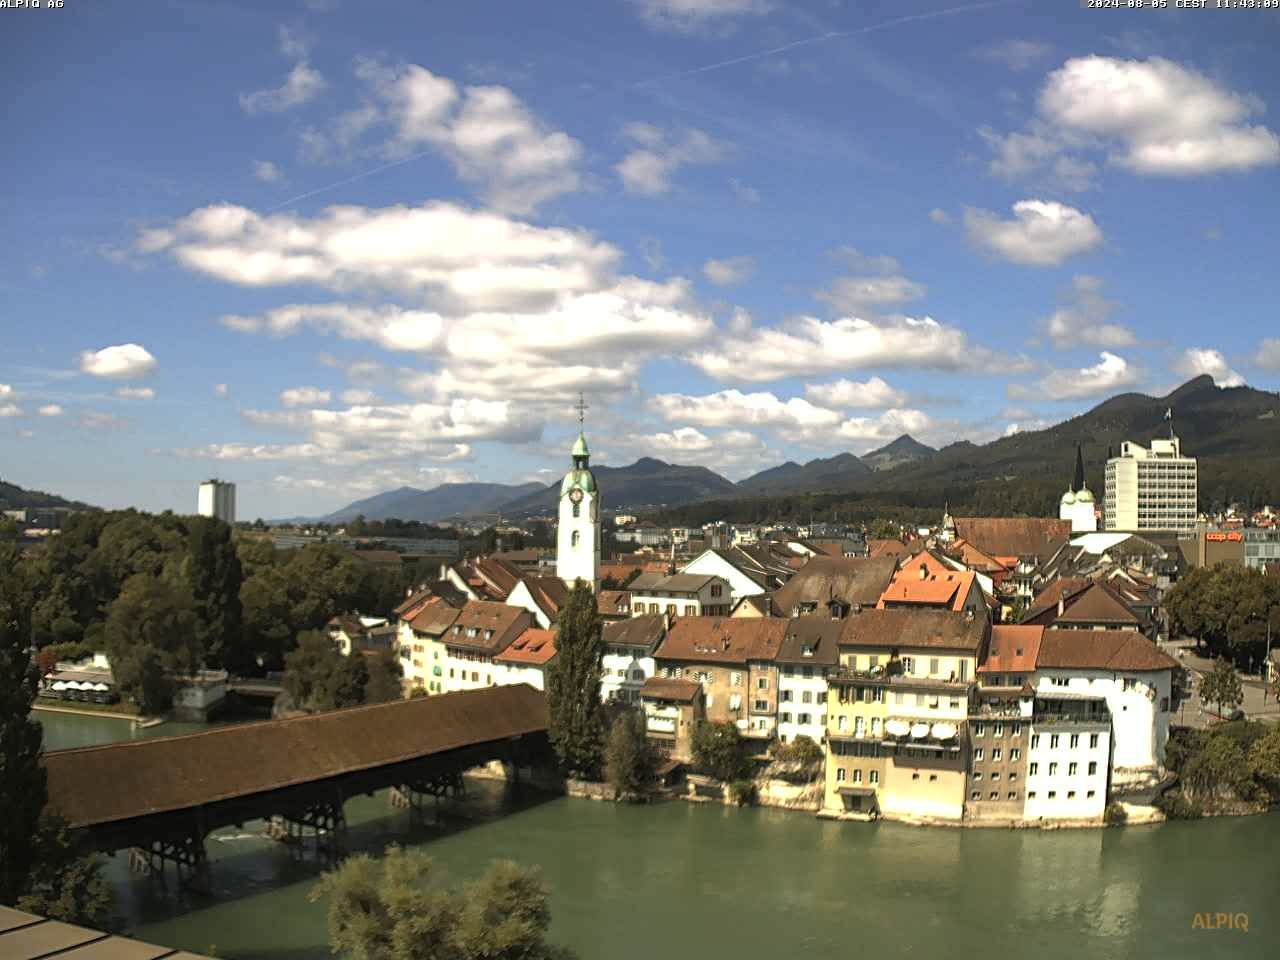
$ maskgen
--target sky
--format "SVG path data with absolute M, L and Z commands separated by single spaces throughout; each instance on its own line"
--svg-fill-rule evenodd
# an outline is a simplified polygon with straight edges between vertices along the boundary
M 785 461 L 872 450 L 905 432 L 935 446 L 1045 427 L 1129 389 L 1159 395 L 1204 372 L 1221 385 L 1280 389 L 1280 59 L 1280 13 L 1248 10 L 1084 10 L 1076 0 L 945 1 L 597 0 L 593 3 L 179 0 L 164 3 L 67 0 L 60 9 L 0 10 L 4 187 L 0 195 L 0 477 L 104 506 L 192 512 L 198 481 L 214 476 L 237 483 L 241 519 L 318 514 L 385 489 L 460 481 L 553 481 L 568 467 L 579 391 L 594 462 L 621 466 L 641 456 L 709 467 L 735 480 Z

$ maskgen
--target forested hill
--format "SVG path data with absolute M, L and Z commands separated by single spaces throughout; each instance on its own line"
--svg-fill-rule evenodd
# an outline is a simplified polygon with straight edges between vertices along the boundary
M 81 510 L 97 509 L 82 502 L 68 500 L 62 497 L 41 491 L 28 490 L 0 478 L 0 510 L 44 507 L 49 508 L 60 507 Z

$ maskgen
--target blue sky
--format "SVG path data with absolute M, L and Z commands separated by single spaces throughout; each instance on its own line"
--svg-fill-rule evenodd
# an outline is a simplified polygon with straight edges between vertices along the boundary
M 1163 393 L 1198 372 L 1275 391 L 1280 384 L 1276 227 L 1280 184 L 1280 14 L 1249 11 L 1088 11 L 1072 0 L 970 4 L 739 0 L 604 0 L 588 4 L 353 2 L 66 3 L 61 10 L 3 11 L 5 178 L 0 220 L 10 241 L 0 265 L 0 473 L 8 480 L 109 506 L 192 510 L 197 482 L 212 474 L 238 482 L 241 517 L 316 513 L 386 488 L 459 480 L 552 480 L 566 465 L 577 391 L 584 391 L 595 459 L 620 465 L 642 455 L 709 466 L 735 479 L 785 460 L 871 450 L 905 431 L 934 445 L 1052 424 L 1124 389 Z

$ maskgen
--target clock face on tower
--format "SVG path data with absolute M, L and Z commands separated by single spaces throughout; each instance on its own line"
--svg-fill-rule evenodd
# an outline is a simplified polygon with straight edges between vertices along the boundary
M 583 494 L 582 490 L 578 488 L 574 488 L 569 495 L 570 500 L 575 503 L 579 503 L 583 498 Z

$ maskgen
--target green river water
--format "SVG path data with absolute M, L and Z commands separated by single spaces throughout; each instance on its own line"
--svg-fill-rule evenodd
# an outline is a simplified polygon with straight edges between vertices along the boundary
M 471 782 L 468 799 L 443 807 L 441 825 L 411 825 L 408 812 L 391 808 L 383 795 L 348 802 L 349 850 L 381 851 L 390 841 L 427 849 L 455 880 L 473 877 L 496 857 L 540 865 L 552 890 L 553 936 L 588 958 L 762 958 L 883 956 L 940 958 L 1273 957 L 1280 953 L 1280 817 L 1274 815 L 1100 830 L 1038 831 L 931 829 L 888 824 L 832 823 L 805 814 L 674 802 L 636 807 L 530 794 L 516 796 L 496 782 Z M 303 858 L 257 835 L 260 823 L 210 836 L 212 893 L 199 896 L 162 893 L 151 879 L 130 874 L 119 855 L 108 869 L 129 933 L 145 940 L 233 958 L 295 960 L 326 957 L 323 905 L 306 901 L 320 868 L 309 851 Z M 191 729 L 177 724 L 136 732 L 121 720 L 41 715 L 48 749 Z M 1248 930 L 1198 928 L 1196 915 L 1248 915 Z

